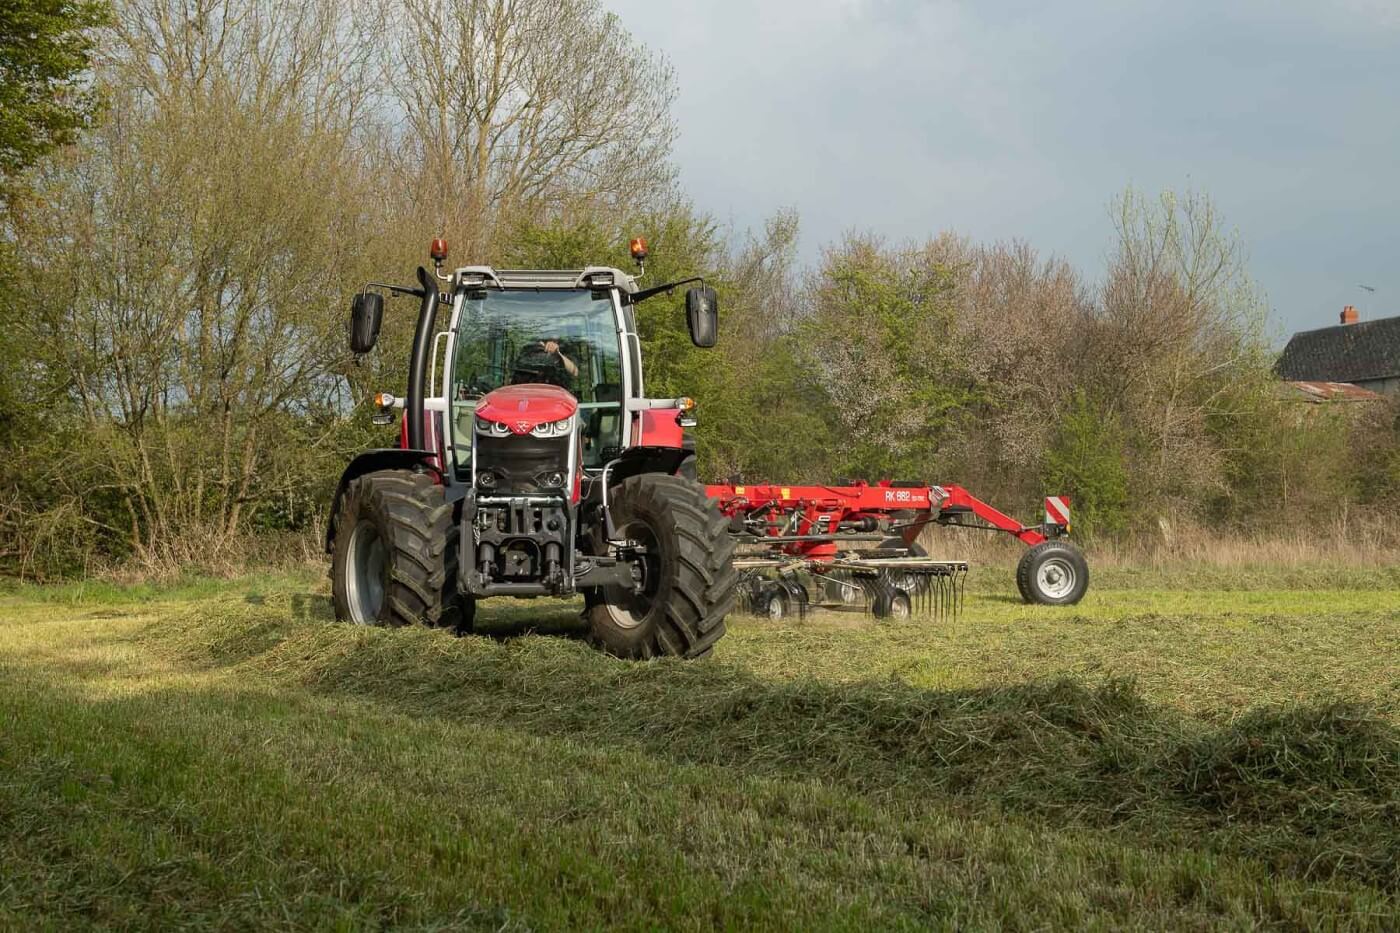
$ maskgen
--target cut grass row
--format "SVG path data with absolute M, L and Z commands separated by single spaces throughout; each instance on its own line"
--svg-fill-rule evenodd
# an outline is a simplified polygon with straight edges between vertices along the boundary
M 1045 614 L 982 598 L 956 623 L 879 626 L 860 618 L 822 617 L 777 628 L 739 619 L 712 663 L 625 665 L 563 638 L 451 638 L 440 632 L 363 630 L 327 624 L 325 601 L 277 580 L 245 590 L 133 603 L 85 603 L 73 611 L 14 597 L 0 611 L 0 922 L 71 925 L 543 927 L 611 926 L 972 927 L 1260 925 L 1389 927 L 1397 921 L 1400 768 L 1395 661 L 1377 648 L 1396 639 L 1398 622 L 1380 594 L 1318 620 L 1293 594 L 1264 594 L 1254 611 L 1202 593 L 1198 615 L 1173 615 L 1172 594 L 1102 594 L 1074 611 Z M 540 602 L 496 610 L 497 634 L 574 628 L 573 608 Z M 1243 654 L 1317 670 L 1312 687 L 1244 683 L 1260 668 L 1233 664 Z M 1186 641 L 1214 632 L 1219 651 L 1168 651 L 1157 669 L 1147 631 L 1166 646 L 1174 623 Z M 1210 682 L 1253 709 L 1231 717 L 1200 706 L 1193 687 Z M 1092 656 L 1102 668 L 1076 680 L 1048 677 Z M 1007 670 L 995 661 L 1019 648 L 1030 658 Z M 1114 679 L 1129 657 L 1138 681 Z
M 217 619 L 202 611 L 171 620 L 147 637 L 150 650 L 174 651 L 182 663 L 227 665 L 319 690 L 374 697 L 414 715 L 440 715 L 507 724 L 532 733 L 626 746 L 682 761 L 723 766 L 746 774 L 809 776 L 876 796 L 913 791 L 1131 834 L 1166 847 L 1204 841 L 1219 851 L 1263 859 L 1277 870 L 1313 878 L 1349 877 L 1387 886 L 1400 886 L 1400 733 L 1391 708 L 1342 699 L 1258 709 L 1225 724 L 1209 724 L 1145 702 L 1133 682 L 1117 679 L 1090 685 L 1066 678 L 949 690 L 926 690 L 892 678 L 834 684 L 804 677 L 777 682 L 756 676 L 752 668 L 722 664 L 617 664 L 579 645 L 542 640 L 449 639 L 432 632 L 346 631 L 312 621 L 288 627 L 285 610 L 230 607 Z

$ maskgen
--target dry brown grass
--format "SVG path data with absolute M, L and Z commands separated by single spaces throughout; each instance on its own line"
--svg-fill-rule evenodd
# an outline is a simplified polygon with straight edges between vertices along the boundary
M 1362 570 L 1385 570 L 1400 566 L 1400 532 L 1387 523 L 1376 519 L 1356 520 L 1343 517 L 1307 530 L 1266 528 L 1255 531 L 1221 531 L 1190 522 L 1176 522 L 1162 517 L 1155 522 L 1151 533 L 1082 542 L 1072 536 L 1089 553 L 1094 570 L 1167 571 L 1186 568 L 1212 568 L 1222 571 L 1287 572 L 1323 568 Z M 921 535 L 920 542 L 935 556 L 966 559 L 976 564 L 1013 567 L 1025 548 L 1009 535 L 979 530 L 932 526 Z

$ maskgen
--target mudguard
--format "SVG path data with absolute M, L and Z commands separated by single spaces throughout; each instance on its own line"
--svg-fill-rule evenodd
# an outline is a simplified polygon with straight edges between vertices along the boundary
M 333 551 L 336 528 L 335 524 L 344 494 L 350 483 L 357 478 L 366 474 L 383 470 L 405 470 L 420 467 L 442 479 L 433 461 L 436 455 L 433 451 L 398 448 L 366 450 L 354 458 L 343 472 L 331 504 L 325 540 L 325 549 L 328 554 Z

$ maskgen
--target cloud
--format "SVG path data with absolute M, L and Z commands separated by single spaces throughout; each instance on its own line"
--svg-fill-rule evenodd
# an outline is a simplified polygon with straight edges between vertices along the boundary
M 680 83 L 678 160 L 687 189 L 702 207 L 743 228 L 790 204 L 803 215 L 805 256 L 852 228 L 900 238 L 927 236 L 947 227 L 983 239 L 1023 237 L 1097 275 L 1112 235 L 1105 204 L 1129 182 L 1145 189 L 1194 186 L 1209 193 L 1254 249 L 1255 271 L 1287 326 L 1313 322 L 1353 296 L 1354 281 L 1378 284 L 1400 314 L 1400 272 L 1393 272 L 1400 187 L 1391 168 L 1400 138 L 1393 97 L 1400 80 L 1400 3 L 1377 0 L 1116 2 L 830 0 L 657 5 L 636 0 L 612 0 L 627 29 L 673 59 Z

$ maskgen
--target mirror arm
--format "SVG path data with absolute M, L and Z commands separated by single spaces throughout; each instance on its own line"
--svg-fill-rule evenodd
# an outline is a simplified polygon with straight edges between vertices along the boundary
M 703 277 L 697 276 L 663 284 L 642 290 L 632 294 L 629 298 L 628 303 L 634 305 L 639 303 L 658 294 L 673 292 L 677 287 L 695 282 L 704 283 Z
M 371 288 L 378 288 L 387 290 L 396 296 L 401 295 L 410 295 L 421 299 L 424 295 L 424 290 L 420 288 L 409 287 L 384 283 L 372 282 L 368 282 L 362 290 L 362 294 L 366 292 Z

